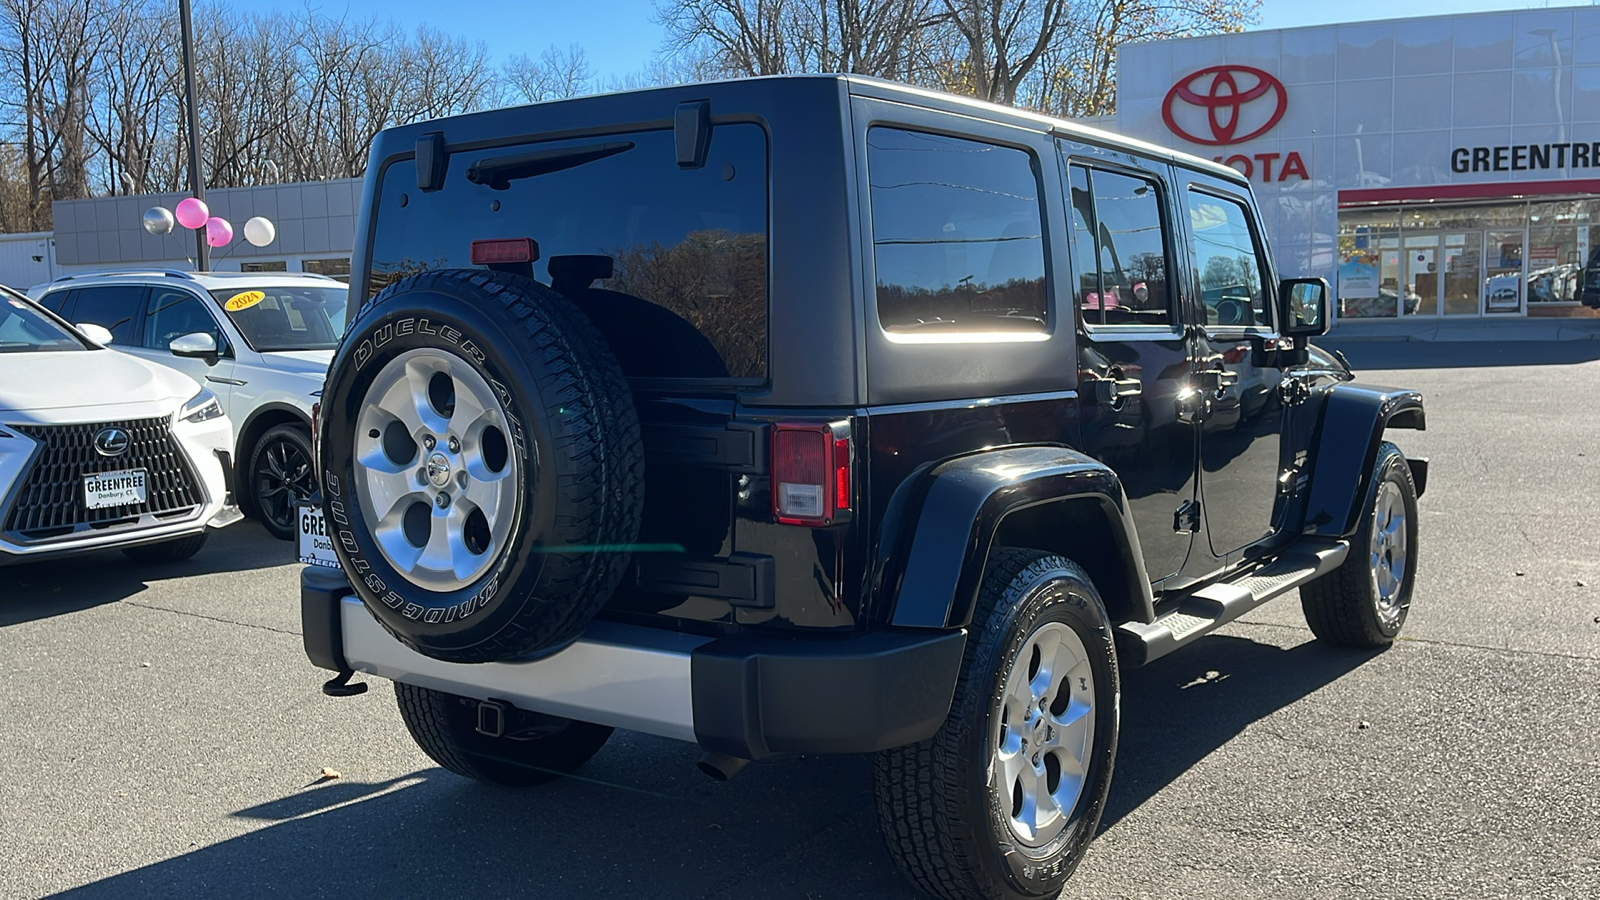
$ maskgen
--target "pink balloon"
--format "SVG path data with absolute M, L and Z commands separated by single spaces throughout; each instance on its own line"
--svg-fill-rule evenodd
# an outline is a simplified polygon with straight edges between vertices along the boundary
M 178 203 L 175 209 L 175 216 L 179 224 L 186 228 L 193 229 L 198 229 L 206 225 L 210 215 L 208 207 L 203 201 L 193 198 L 186 198 Z
M 219 248 L 231 242 L 234 236 L 233 226 L 226 219 L 219 217 L 209 217 L 205 223 L 207 244 L 214 248 Z

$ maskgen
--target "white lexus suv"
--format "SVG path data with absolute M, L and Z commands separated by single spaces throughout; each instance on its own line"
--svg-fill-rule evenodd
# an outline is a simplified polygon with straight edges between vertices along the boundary
M 305 274 L 133 271 L 121 273 L 65 276 L 32 292 L 44 306 L 71 322 L 97 324 L 112 332 L 112 348 L 180 369 L 215 392 L 233 424 L 240 507 L 278 537 L 291 540 L 296 534 L 295 502 L 314 491 L 310 437 L 311 413 L 345 324 L 347 286 L 324 276 Z
M 225 525 L 241 517 L 230 496 L 232 428 L 214 393 L 177 371 L 105 349 L 95 338 L 105 336 L 92 324 L 79 331 L 20 295 L 0 289 L 0 565 L 95 549 L 118 548 L 137 562 L 170 562 L 190 557 L 202 548 L 210 527 Z

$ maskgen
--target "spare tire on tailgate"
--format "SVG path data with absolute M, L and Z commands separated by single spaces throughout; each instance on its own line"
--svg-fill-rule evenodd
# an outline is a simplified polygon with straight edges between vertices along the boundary
M 643 447 L 628 384 L 602 335 L 564 296 L 524 276 L 477 270 L 443 270 L 408 277 L 385 288 L 352 322 L 330 369 L 321 405 L 321 461 L 325 511 L 339 558 L 361 600 L 387 630 L 419 653 L 455 663 L 537 657 L 573 641 L 616 589 L 628 564 L 628 548 L 638 537 L 643 493 Z

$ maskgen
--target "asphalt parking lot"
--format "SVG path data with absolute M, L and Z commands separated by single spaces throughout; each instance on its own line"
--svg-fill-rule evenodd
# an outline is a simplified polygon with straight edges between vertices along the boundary
M 0 571 L 0 897 L 487 897 L 892 898 L 915 896 L 898 878 L 875 833 L 866 757 L 779 758 L 753 766 L 725 785 L 697 773 L 691 746 L 622 732 L 576 778 L 524 793 L 469 783 L 435 767 L 408 739 L 384 682 L 357 699 L 328 699 L 301 653 L 293 551 L 250 522 L 221 532 L 190 562 L 141 570 L 114 553 Z M 1101 836 L 1064 896 L 1181 898 L 1600 897 L 1600 341 L 1524 345 L 1353 343 L 1343 347 L 1365 380 L 1422 388 L 1429 400 L 1429 431 L 1396 433 L 1406 451 L 1433 458 L 1422 514 L 1420 579 L 1404 640 L 1382 654 L 1325 650 L 1312 642 L 1292 596 L 1124 680 L 1122 749 Z

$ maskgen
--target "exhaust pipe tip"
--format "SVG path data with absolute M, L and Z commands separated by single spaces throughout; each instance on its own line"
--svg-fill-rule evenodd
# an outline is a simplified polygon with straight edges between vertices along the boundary
M 751 760 L 718 753 L 707 752 L 703 754 L 697 764 L 698 769 L 712 779 L 721 782 L 726 782 L 740 772 Z

